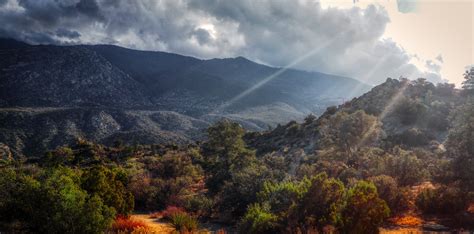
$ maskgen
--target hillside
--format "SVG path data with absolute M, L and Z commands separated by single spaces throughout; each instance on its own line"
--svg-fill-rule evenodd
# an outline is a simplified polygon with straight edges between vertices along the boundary
M 320 73 L 270 67 L 256 63 L 242 57 L 204 60 L 170 53 L 133 50 L 109 45 L 87 45 L 69 46 L 31 45 L 8 39 L 0 39 L 0 55 L 6 59 L 0 60 L 0 115 L 5 120 L 1 124 L 0 142 L 10 146 L 19 156 L 26 152 L 40 152 L 44 149 L 52 149 L 63 144 L 72 142 L 73 138 L 81 136 L 102 143 L 108 143 L 125 138 L 127 143 L 158 143 L 171 140 L 177 143 L 200 139 L 193 131 L 204 128 L 210 124 L 223 118 L 235 120 L 251 131 L 259 131 L 293 120 L 301 120 L 309 113 L 321 114 L 326 107 L 359 95 L 368 90 L 368 86 L 353 79 Z M 149 112 L 164 113 L 174 117 L 149 119 Z M 102 126 L 116 126 L 106 130 L 89 127 L 91 120 Z M 92 113 L 106 113 L 107 117 L 97 118 Z M 133 133 L 133 137 L 122 137 L 126 134 Z
M 339 112 L 346 112 L 351 113 L 362 110 L 366 113 L 376 116 L 380 120 L 382 133 L 377 144 L 382 147 L 389 147 L 395 145 L 403 145 L 407 147 L 419 147 L 429 149 L 438 149 L 447 138 L 449 127 L 449 117 L 451 112 L 462 103 L 462 97 L 453 85 L 445 84 L 434 85 L 422 79 L 411 81 L 405 79 L 397 80 L 389 78 L 383 83 L 375 87 L 370 91 L 339 106 L 328 108 L 320 118 L 309 116 L 301 124 L 294 121 L 279 126 L 272 130 L 258 133 L 249 133 L 247 137 L 248 143 L 263 153 L 275 151 L 284 152 L 284 154 L 292 154 L 296 150 L 305 149 L 305 154 L 313 154 L 322 147 L 320 140 L 324 125 L 333 115 Z
M 15 155 L 41 156 L 46 151 L 64 145 L 71 144 L 80 138 L 111 145 L 117 141 L 130 145 L 134 144 L 191 143 L 191 139 L 202 139 L 203 135 L 202 129 L 208 127 L 209 123 L 173 112 L 165 111 L 128 110 L 105 108 L 92 108 L 74 107 L 72 108 L 9 108 L 0 110 L 0 139 L 8 145 Z

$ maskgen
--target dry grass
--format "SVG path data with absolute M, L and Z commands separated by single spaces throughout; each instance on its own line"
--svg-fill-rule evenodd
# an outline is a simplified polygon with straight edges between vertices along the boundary
M 390 221 L 394 224 L 398 226 L 413 227 L 418 227 L 422 225 L 422 219 L 418 217 L 410 215 L 406 215 L 408 216 L 397 217 L 391 218 Z
M 136 231 L 141 230 L 140 232 L 144 231 L 149 229 L 149 227 L 145 222 L 131 218 L 127 217 L 117 217 L 113 224 L 112 223 L 111 231 L 114 232 L 132 232 Z

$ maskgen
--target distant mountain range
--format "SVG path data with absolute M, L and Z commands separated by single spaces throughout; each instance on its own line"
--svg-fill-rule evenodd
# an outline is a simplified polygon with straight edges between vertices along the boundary
M 72 46 L 30 45 L 10 39 L 0 39 L 0 137 L 0 142 L 9 146 L 17 155 L 34 154 L 68 143 L 79 136 L 104 143 L 120 140 L 130 143 L 158 143 L 174 141 L 180 143 L 202 138 L 201 130 L 220 118 L 228 118 L 239 122 L 248 129 L 258 131 L 291 120 L 301 120 L 310 113 L 321 114 L 328 106 L 341 103 L 368 91 L 371 87 L 354 79 L 321 73 L 271 67 L 253 62 L 243 57 L 205 60 L 170 53 L 133 50 L 109 45 L 82 45 Z

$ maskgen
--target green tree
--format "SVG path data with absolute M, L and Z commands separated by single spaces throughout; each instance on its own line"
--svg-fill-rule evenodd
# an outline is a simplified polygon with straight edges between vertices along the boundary
M 399 147 L 395 147 L 392 151 L 392 155 L 389 156 L 387 160 L 386 173 L 397 179 L 398 183 L 402 186 L 413 185 L 426 179 L 430 175 L 426 168 L 423 161 L 417 157 L 417 156 L 414 152 L 402 149 Z
M 109 227 L 115 216 L 115 210 L 105 205 L 99 197 L 90 195 L 80 187 L 80 178 L 79 173 L 70 169 L 61 167 L 40 171 L 35 175 L 28 175 L 20 169 L 2 169 L 0 172 L 0 184 L 2 187 L 2 192 L 0 192 L 0 220 L 11 224 L 20 223 L 17 227 L 6 226 L 5 229 L 14 232 L 63 233 L 101 233 Z
M 124 215 L 128 215 L 133 210 L 134 206 L 134 202 L 133 195 L 127 190 L 126 190 L 124 178 L 123 176 L 119 176 L 120 174 L 109 169 L 103 166 L 96 166 L 84 172 L 81 179 L 81 184 L 82 188 L 88 192 L 92 196 L 97 196 L 102 199 L 105 205 L 109 206 L 114 208 L 118 214 Z
M 452 127 L 449 133 L 446 145 L 447 152 L 450 157 L 453 158 L 452 165 L 452 169 L 455 179 L 461 182 L 462 187 L 471 191 L 474 191 L 474 98 L 468 98 L 467 102 L 456 110 L 452 118 Z
M 336 179 L 328 178 L 325 172 L 311 178 L 311 185 L 303 196 L 296 209 L 292 212 L 294 216 L 297 216 L 301 227 L 303 227 L 303 232 L 314 228 L 318 230 L 318 232 L 323 232 L 323 228 L 328 225 L 337 226 L 341 220 L 341 210 L 344 204 L 345 189 L 343 183 Z
M 250 205 L 246 213 L 239 224 L 239 231 L 242 233 L 258 234 L 263 233 L 274 233 L 278 232 L 279 225 L 278 222 L 278 216 L 270 212 L 268 204 L 260 205 L 259 203 Z
M 343 152 L 350 163 L 353 159 L 354 153 L 362 147 L 371 143 L 378 137 L 381 131 L 381 124 L 377 117 L 371 115 L 367 115 L 364 111 L 360 110 L 350 114 L 342 111 L 330 117 L 322 129 L 321 128 L 323 146 L 327 147 L 331 147 Z
M 49 206 L 44 210 L 38 210 L 34 218 L 39 223 L 35 223 L 46 233 L 101 233 L 110 225 L 115 215 L 115 210 L 105 205 L 99 197 L 94 195 L 89 195 L 86 191 L 82 190 L 79 184 L 79 177 L 76 173 L 69 169 L 63 168 L 53 170 L 46 180 L 42 183 L 41 190 L 41 197 L 43 201 L 48 201 Z
M 348 190 L 346 204 L 342 212 L 343 222 L 343 230 L 348 233 L 378 233 L 378 228 L 389 215 L 390 211 L 385 201 L 379 198 L 375 185 L 371 183 L 363 181 L 358 181 L 353 187 Z
M 208 141 L 203 144 L 202 153 L 205 161 L 204 168 L 208 172 L 209 176 L 206 181 L 206 184 L 211 194 L 215 194 L 221 189 L 225 182 L 231 180 L 231 170 L 237 171 L 255 162 L 256 158 L 254 152 L 246 148 L 246 145 L 242 138 L 245 132 L 243 128 L 238 124 L 227 120 L 223 120 L 218 122 L 207 130 L 208 134 Z
M 462 88 L 463 88 L 466 94 L 470 95 L 474 95 L 474 66 L 472 67 L 464 73 L 464 80 L 462 84 Z

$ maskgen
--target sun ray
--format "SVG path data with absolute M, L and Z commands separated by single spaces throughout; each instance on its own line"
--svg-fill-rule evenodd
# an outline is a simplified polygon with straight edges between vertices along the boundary
M 404 95 L 406 90 L 409 85 L 409 82 L 404 82 L 401 87 L 391 98 L 383 110 L 378 117 L 378 118 L 381 122 L 387 115 L 389 113 L 393 110 L 394 107 L 400 100 Z M 377 124 L 378 123 L 374 122 L 369 129 L 358 142 L 356 148 L 358 148 L 365 144 L 369 136 L 373 134 L 377 129 Z
M 293 68 L 296 65 L 317 54 L 317 53 L 331 45 L 336 39 L 342 35 L 341 31 L 334 37 L 326 41 L 302 56 L 301 56 L 272 74 L 266 77 L 251 87 L 242 92 L 230 100 L 221 105 L 208 114 L 214 114 L 218 113 L 228 107 L 245 97 L 259 88 L 263 86 L 289 69 Z

